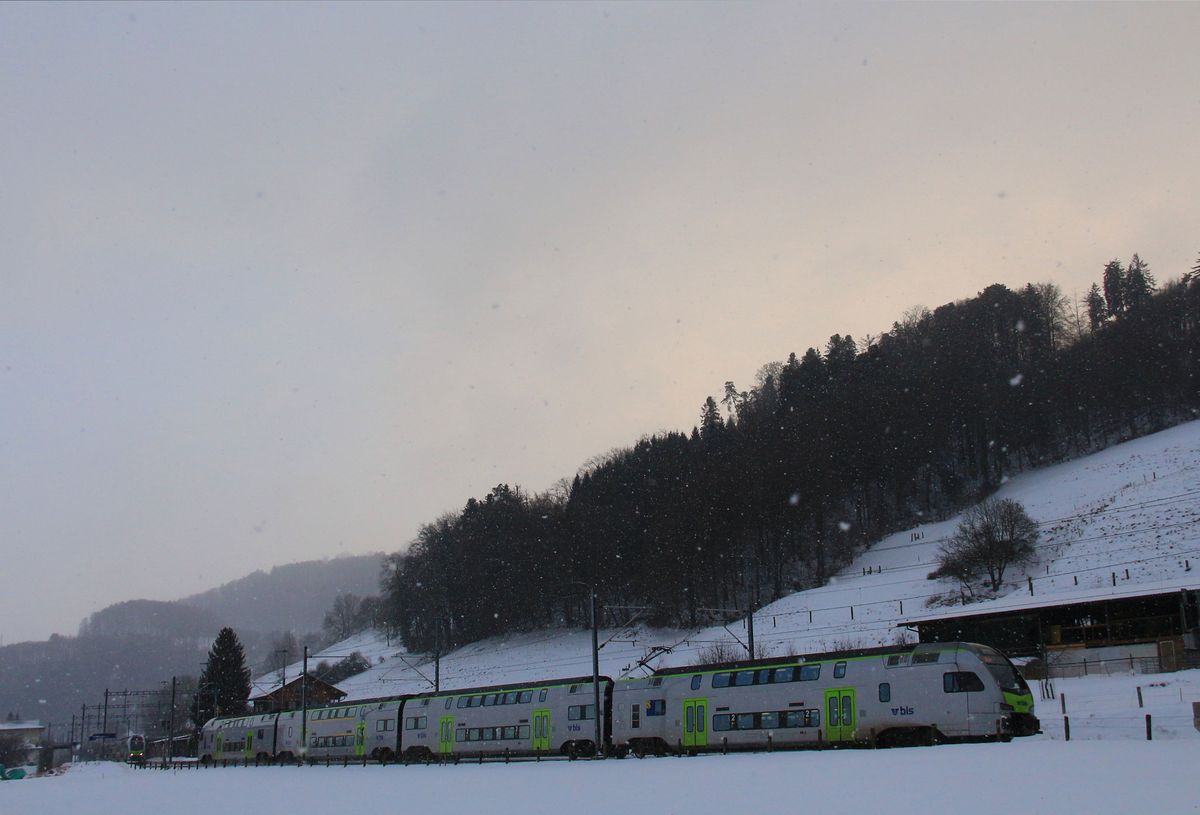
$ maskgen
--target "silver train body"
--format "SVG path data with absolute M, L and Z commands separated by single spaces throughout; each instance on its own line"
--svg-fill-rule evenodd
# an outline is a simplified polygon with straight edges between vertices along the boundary
M 1038 732 L 1031 691 L 1006 657 L 988 646 L 968 643 L 940 643 L 749 662 L 667 669 L 647 678 L 616 680 L 600 676 L 600 750 L 613 755 L 861 745 L 881 746 L 1011 738 Z M 596 714 L 591 676 L 476 688 L 344 704 L 307 711 L 308 744 L 301 748 L 299 711 L 214 719 L 203 728 L 200 758 L 214 761 L 416 759 L 451 760 L 462 757 L 542 755 L 590 755 L 596 752 Z
M 1007 658 L 990 647 L 966 643 L 936 643 L 907 648 L 823 655 L 789 660 L 674 669 L 643 679 L 616 682 L 613 693 L 613 750 L 645 753 L 830 746 L 857 744 L 892 745 L 1012 738 L 1037 732 L 1031 692 Z

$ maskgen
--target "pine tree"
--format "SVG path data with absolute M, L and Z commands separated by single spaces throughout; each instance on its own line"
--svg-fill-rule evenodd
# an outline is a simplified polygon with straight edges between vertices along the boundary
M 1149 270 L 1149 265 L 1140 259 L 1139 255 L 1135 253 L 1131 259 L 1124 277 L 1123 295 L 1125 310 L 1130 313 L 1138 311 L 1149 302 L 1156 288 L 1156 282 Z
M 1119 320 L 1125 313 L 1125 273 L 1120 262 L 1114 259 L 1106 265 L 1103 275 L 1103 292 L 1107 305 L 1109 314 Z
M 1105 320 L 1108 313 L 1108 307 L 1098 285 L 1093 283 L 1085 299 L 1090 330 L 1094 332 L 1098 330 Z
M 250 688 L 251 672 L 246 663 L 244 649 L 232 628 L 226 627 L 221 629 L 209 652 L 205 667 L 200 677 L 198 690 L 192 705 L 192 721 L 198 727 L 202 727 L 204 723 L 215 716 L 237 715 L 246 712 Z

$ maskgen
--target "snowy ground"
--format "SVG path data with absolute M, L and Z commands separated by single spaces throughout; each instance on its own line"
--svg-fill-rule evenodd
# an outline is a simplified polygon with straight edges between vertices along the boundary
M 969 812 L 973 815 L 1009 815 L 1013 812 L 1181 815 L 1200 812 L 1200 741 L 1061 742 L 1025 739 L 1008 744 L 966 745 L 876 751 L 862 750 L 533 764 L 389 767 L 240 768 L 175 771 L 135 770 L 119 765 L 80 765 L 57 777 L 0 784 L 0 811 L 15 813 L 169 812 L 173 815 L 204 815 L 224 811 L 318 815 L 339 811 L 448 813 L 485 812 L 494 815 L 522 815 L 559 810 L 575 815 L 644 813 L 722 815 L 752 811 L 897 812 Z

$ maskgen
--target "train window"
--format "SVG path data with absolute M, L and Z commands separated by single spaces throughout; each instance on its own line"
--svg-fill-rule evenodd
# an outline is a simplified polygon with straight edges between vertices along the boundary
M 730 714 L 721 714 L 713 716 L 712 729 L 715 731 L 726 731 L 732 729 L 733 716 Z
M 770 669 L 761 669 L 756 672 L 755 680 L 755 684 L 761 685 L 762 684 L 768 684 L 770 680 Z
M 984 690 L 984 685 L 978 675 L 972 672 L 951 672 L 943 674 L 944 684 L 944 692 L 948 693 L 969 692 L 978 692 Z
M 754 684 L 755 672 L 753 671 L 740 671 L 735 673 L 735 686 L 741 687 Z
M 878 698 L 881 703 L 885 703 L 890 702 L 891 696 L 890 687 L 890 683 L 885 682 L 878 685 Z
M 640 716 L 641 706 L 638 702 L 631 705 L 631 728 L 636 729 L 640 729 Z
M 902 655 L 888 655 L 886 662 L 887 667 L 895 667 L 901 664 Z
M 694 718 L 695 710 L 693 706 L 688 706 L 686 710 L 686 727 L 685 732 L 694 732 Z
M 928 664 L 935 663 L 939 660 L 940 652 L 934 651 L 935 652 L 917 653 L 912 655 L 911 664 L 915 665 L 920 664 Z
M 834 678 L 844 678 L 846 674 L 847 663 L 843 661 L 835 663 L 834 669 Z
M 449 710 L 451 707 L 453 699 L 449 697 L 445 699 L 445 704 L 444 706 L 446 710 Z
M 691 682 L 690 686 L 692 690 L 696 690 L 700 689 L 702 678 L 700 675 L 696 675 L 691 678 Z
M 455 733 L 455 742 L 464 742 L 467 738 L 467 731 L 463 728 L 458 728 Z
M 421 700 L 421 706 L 424 707 L 428 707 L 430 702 L 430 699 L 426 698 Z M 382 709 L 384 705 L 380 705 L 380 709 Z
M 528 739 L 530 736 L 530 730 L 529 725 L 519 725 L 518 728 L 518 732 L 517 739 Z
M 458 697 L 456 707 L 460 709 L 467 707 L 467 697 Z
M 795 668 L 791 667 L 784 667 L 782 668 L 777 668 L 772 671 L 771 678 L 771 683 L 785 683 L 794 681 Z
M 544 688 L 540 690 L 539 698 L 539 702 L 545 702 L 547 698 L 548 690 Z
M 264 730 L 260 728 L 257 732 L 257 738 L 259 739 L 263 739 L 264 737 Z
M 493 706 L 496 696 L 495 694 L 487 694 L 482 697 L 482 706 Z
M 523 691 L 519 693 L 519 703 L 529 703 L 532 701 L 533 691 Z M 543 699 L 544 702 L 544 696 Z
M 595 718 L 595 705 L 574 705 L 568 707 L 568 719 L 573 721 L 584 720 L 591 720 Z
M 655 699 L 647 701 L 647 716 L 663 716 L 666 712 L 666 704 L 665 699 Z
M 780 712 L 764 712 L 760 714 L 760 726 L 764 729 L 775 729 L 779 727 Z
M 569 689 L 569 693 L 572 694 L 577 693 L 581 686 L 578 684 L 572 684 Z
M 819 680 L 821 668 L 819 664 L 801 666 L 799 672 L 799 681 L 814 681 Z
M 707 718 L 706 705 L 703 701 L 696 703 L 697 721 L 697 732 L 701 733 L 705 732 Z
M 506 693 L 504 699 L 504 704 L 516 704 L 519 702 L 521 693 L 515 691 Z
M 712 675 L 712 688 L 724 688 L 730 685 L 731 673 L 717 673 Z
M 659 687 L 662 685 L 663 679 L 660 677 L 653 677 L 649 683 L 649 687 Z
M 756 729 L 756 714 L 752 713 L 742 713 L 736 715 L 736 729 L 741 730 L 745 730 Z

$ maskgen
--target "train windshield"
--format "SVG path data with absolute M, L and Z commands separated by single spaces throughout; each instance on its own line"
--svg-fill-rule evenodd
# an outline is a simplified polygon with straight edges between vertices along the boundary
M 135 736 L 130 738 L 130 747 L 134 749 L 140 749 L 144 747 L 144 738 L 139 736 Z
M 1029 689 L 1026 683 L 1016 670 L 1009 659 L 999 652 L 992 649 L 980 649 L 978 656 L 987 668 L 989 672 L 998 682 L 1002 690 L 1012 693 L 1028 693 Z

